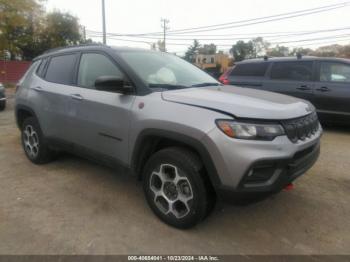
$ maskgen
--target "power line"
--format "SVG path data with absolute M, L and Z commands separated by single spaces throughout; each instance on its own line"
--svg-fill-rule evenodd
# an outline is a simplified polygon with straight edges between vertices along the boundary
M 200 29 L 204 29 L 216 27 L 220 27 L 229 25 L 238 24 L 243 24 L 252 22 L 256 22 L 260 20 L 271 19 L 271 18 L 284 19 L 295 17 L 294 15 L 296 15 L 300 16 L 312 14 L 320 12 L 323 12 L 347 6 L 349 3 L 348 1 L 340 3 L 324 6 L 296 11 L 284 13 L 268 16 L 257 18 L 243 20 L 231 22 L 220 24 L 205 26 L 189 28 L 185 29 L 181 29 L 169 31 L 169 33 L 179 32 L 190 31 Z M 264 22 L 268 22 L 271 20 L 266 20 L 268 21 L 262 21 Z M 280 16 L 284 16 L 280 18 L 277 18 L 280 17 Z M 274 21 L 276 20 L 272 20 L 270 21 Z M 261 23 L 263 22 L 259 22 L 257 23 Z M 218 29 L 213 29 L 216 30 Z
M 338 28 L 321 30 L 297 32 L 286 34 L 277 35 L 272 33 L 270 33 L 274 35 L 268 36 L 264 36 L 265 39 L 271 37 L 275 38 L 280 39 L 296 36 L 308 35 L 315 34 L 330 32 L 342 31 L 350 29 L 350 27 L 346 27 L 344 28 Z M 251 39 L 260 35 L 258 32 L 255 36 L 245 37 L 225 38 L 175 38 L 169 37 L 166 39 L 171 40 L 178 41 L 182 41 L 195 40 L 193 39 L 200 40 L 212 41 L 223 40 L 229 40 L 227 41 L 234 40 L 242 40 Z M 160 38 L 155 37 L 139 36 L 135 36 L 132 38 L 151 39 L 156 40 Z M 119 36 L 111 33 L 110 32 L 109 36 Z M 99 34 L 98 31 L 97 34 Z
M 350 42 L 350 37 L 347 37 L 347 38 L 330 41 L 318 42 L 303 44 L 302 46 L 298 45 L 300 46 L 289 46 L 289 48 L 301 48 L 305 46 L 311 46 L 317 44 L 317 45 L 322 44 L 329 44 L 341 42 L 348 41 Z
M 175 35 L 202 32 L 227 29 L 231 28 L 235 28 L 253 25 L 271 22 L 298 17 L 329 11 L 345 7 L 349 5 L 349 1 L 346 2 L 313 8 L 290 12 L 274 15 L 262 17 L 236 21 L 220 24 L 211 25 L 198 27 L 187 28 L 183 29 L 171 30 L 168 31 L 169 35 Z M 129 34 L 115 34 L 121 36 L 137 36 L 156 35 L 160 35 L 164 32 L 155 32 L 151 33 Z
M 345 34 L 340 35 L 335 35 L 324 37 L 307 39 L 295 40 L 289 41 L 275 42 L 271 42 L 271 44 L 282 44 L 291 43 L 304 42 L 315 41 L 329 39 L 334 39 L 346 37 L 350 36 L 350 34 Z

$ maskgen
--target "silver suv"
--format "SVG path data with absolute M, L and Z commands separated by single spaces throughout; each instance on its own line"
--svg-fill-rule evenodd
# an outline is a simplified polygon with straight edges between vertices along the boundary
M 35 164 L 48 163 L 61 151 L 72 152 L 111 165 L 123 166 L 142 181 L 146 198 L 151 209 L 162 221 L 179 228 L 187 228 L 193 226 L 206 217 L 213 208 L 217 197 L 231 199 L 241 194 L 250 195 L 278 192 L 309 169 L 318 158 L 322 130 L 313 106 L 309 102 L 283 95 L 251 89 L 223 85 L 196 67 L 176 56 L 165 53 L 127 48 L 114 48 L 101 45 L 91 45 L 52 50 L 34 59 L 33 64 L 20 82 L 16 95 L 16 119 L 22 135 L 22 143 L 26 156 Z

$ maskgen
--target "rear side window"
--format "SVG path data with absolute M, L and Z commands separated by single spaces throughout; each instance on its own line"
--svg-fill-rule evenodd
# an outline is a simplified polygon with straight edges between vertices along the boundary
M 46 59 L 41 60 L 40 66 L 38 68 L 36 72 L 37 75 L 41 77 L 44 77 L 45 70 L 48 62 L 48 58 L 44 58 Z
M 248 76 L 263 77 L 265 74 L 268 67 L 269 63 L 265 62 L 260 62 L 262 63 L 251 63 L 237 64 L 233 69 L 230 74 L 232 76 Z
M 78 85 L 84 87 L 90 88 L 94 88 L 96 79 L 101 76 L 112 76 L 116 77 L 123 78 L 123 74 L 111 60 L 105 56 L 101 54 L 92 53 L 88 53 L 82 55 L 80 62 L 78 77 Z
M 52 57 L 48 66 L 45 78 L 48 81 L 61 84 L 65 84 L 70 85 L 74 83 L 75 69 L 76 62 L 77 58 L 77 54 L 68 54 L 70 55 L 65 55 Z
M 308 81 L 312 80 L 312 70 L 313 62 L 311 61 L 302 61 L 298 62 L 274 62 L 274 63 L 271 70 L 271 79 L 285 80 L 304 81 Z

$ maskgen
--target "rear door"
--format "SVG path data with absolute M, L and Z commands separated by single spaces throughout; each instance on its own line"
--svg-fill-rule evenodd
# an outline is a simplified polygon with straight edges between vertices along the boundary
M 328 120 L 341 121 L 345 119 L 350 119 L 350 64 L 341 62 L 320 61 L 317 63 L 318 73 L 319 73 L 318 80 L 315 85 L 315 105 L 319 113 L 320 113 L 325 117 L 331 118 Z
M 86 153 L 90 154 L 94 152 L 100 156 L 108 156 L 123 163 L 127 163 L 128 151 L 128 136 L 130 121 L 130 109 L 135 98 L 135 95 L 127 95 L 113 92 L 101 91 L 95 89 L 95 80 L 101 76 L 112 76 L 125 78 L 124 74 L 116 64 L 114 60 L 104 53 L 94 52 L 87 52 L 81 54 L 77 78 L 77 86 L 72 89 L 69 110 L 70 124 L 74 130 L 73 137 L 76 144 L 83 150 L 87 149 Z
M 280 62 L 273 62 L 268 74 L 269 78 L 265 84 L 265 90 L 284 94 L 308 100 L 313 103 L 314 71 L 314 61 L 282 61 Z
M 231 85 L 236 85 L 236 86 L 252 88 L 260 89 L 264 89 L 265 76 L 270 63 L 265 61 L 260 62 L 238 63 L 231 71 L 229 74 L 228 79 Z
M 72 53 L 70 54 L 66 54 L 54 56 L 43 60 L 36 73 L 38 77 L 36 81 L 31 86 L 29 95 L 34 97 L 27 100 L 36 101 L 36 105 L 34 105 L 37 109 L 36 111 L 38 115 L 41 126 L 46 136 L 52 138 L 56 138 L 65 140 L 69 140 L 71 130 L 68 124 L 68 110 L 69 94 L 74 85 L 78 53 Z

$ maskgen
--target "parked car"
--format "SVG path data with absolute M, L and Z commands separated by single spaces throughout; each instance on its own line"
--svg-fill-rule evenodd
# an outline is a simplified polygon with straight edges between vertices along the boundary
M 207 216 L 213 208 L 217 196 L 228 199 L 236 193 L 278 192 L 309 169 L 319 156 L 321 129 L 313 106 L 308 102 L 295 98 L 273 93 L 223 85 L 195 66 L 174 55 L 153 51 L 125 48 L 112 48 L 102 45 L 92 45 L 66 48 L 48 52 L 36 58 L 24 78 L 20 81 L 16 95 L 15 112 L 24 151 L 29 160 L 36 164 L 46 164 L 54 158 L 57 151 L 68 151 L 112 165 L 121 164 L 142 180 L 146 199 L 153 212 L 163 221 L 178 228 L 187 228 L 193 226 Z
M 221 77 L 221 82 L 234 85 L 276 92 L 293 96 L 305 99 L 309 101 L 315 106 L 321 121 L 339 123 L 350 123 L 350 59 L 331 58 L 303 57 L 298 57 L 254 59 L 238 62 L 234 68 L 225 76 Z
M 0 84 L 0 111 L 4 110 L 6 106 L 6 102 L 5 89 L 4 85 L 1 82 Z

